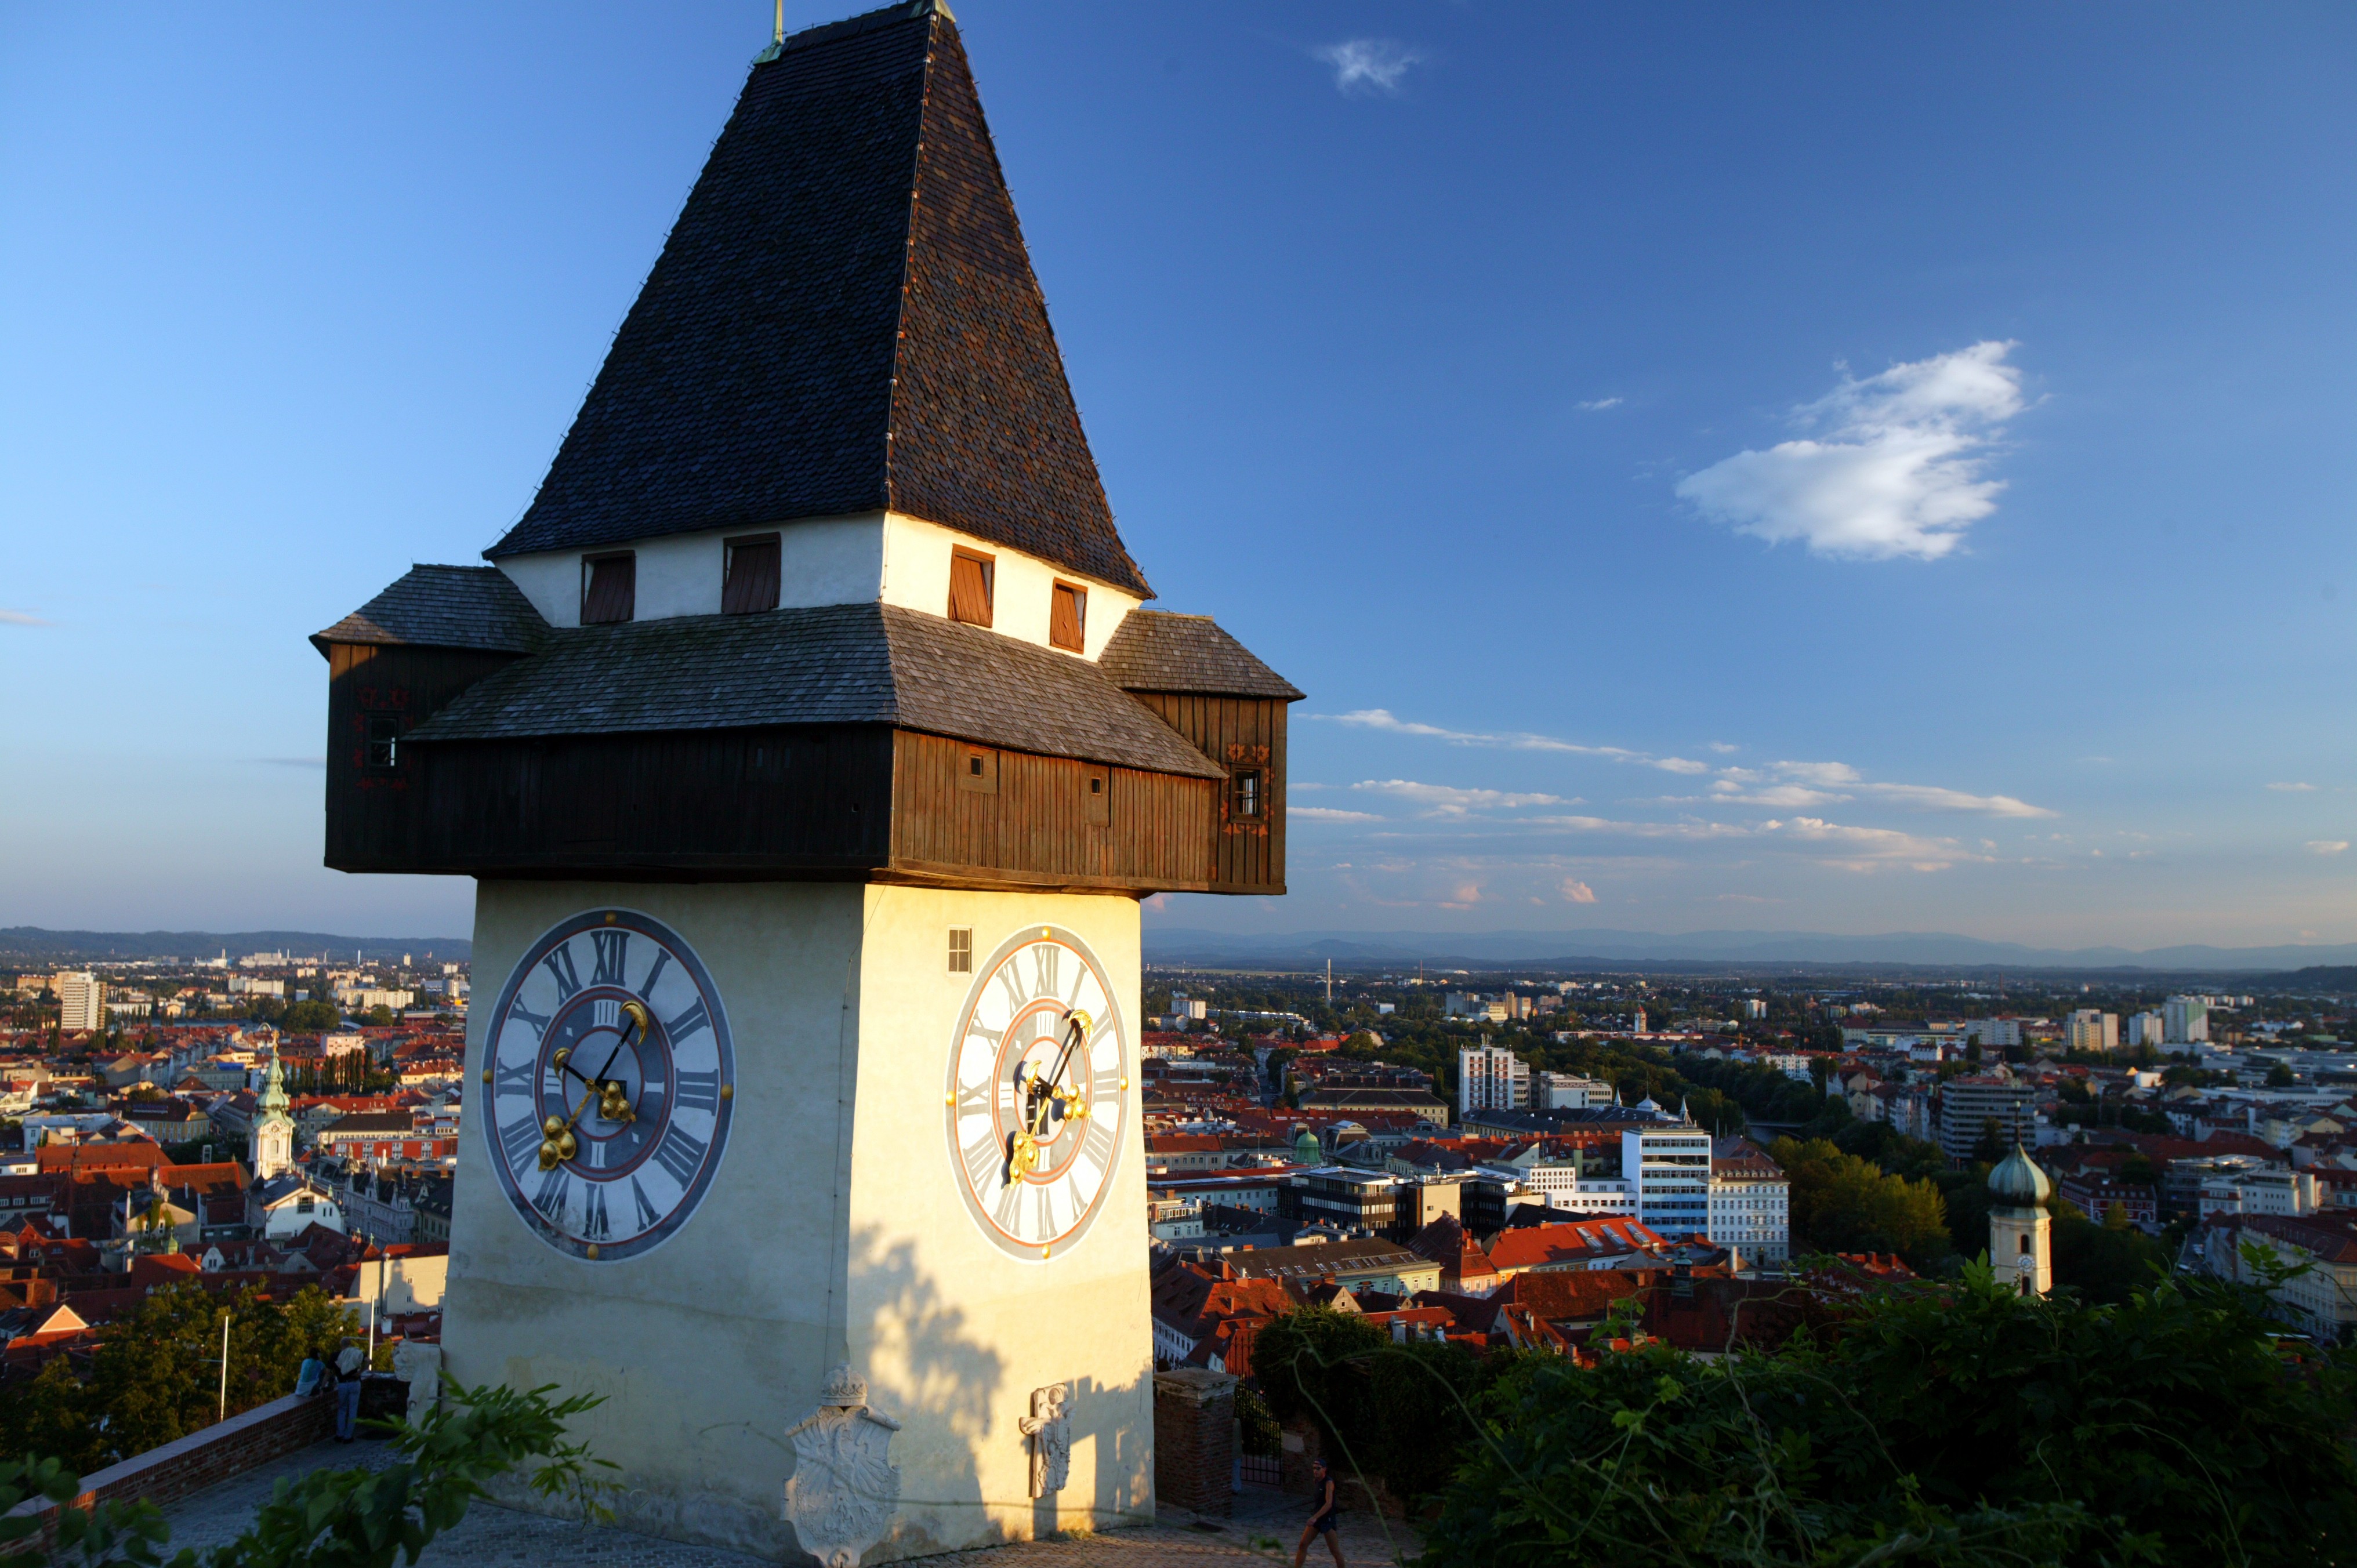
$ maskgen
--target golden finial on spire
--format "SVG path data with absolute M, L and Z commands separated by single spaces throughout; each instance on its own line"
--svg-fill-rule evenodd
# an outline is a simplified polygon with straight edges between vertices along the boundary
M 784 0 L 776 0 L 772 44 L 755 58 L 755 64 L 766 63 L 777 59 L 782 52 L 781 47 L 785 38 L 784 11 Z

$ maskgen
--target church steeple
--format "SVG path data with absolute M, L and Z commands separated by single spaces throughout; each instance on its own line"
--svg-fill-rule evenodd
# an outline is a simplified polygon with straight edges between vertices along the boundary
M 250 1134 L 249 1159 L 256 1183 L 269 1179 L 292 1166 L 295 1124 L 288 1112 L 289 1099 L 285 1092 L 283 1069 L 277 1049 L 274 1047 L 257 1115 Z
M 1991 1193 L 1989 1261 L 1998 1278 L 2007 1282 L 2022 1295 L 2043 1295 L 2052 1287 L 2050 1219 L 2046 1205 L 2054 1189 L 2049 1176 L 2028 1155 L 2018 1136 L 2013 1153 L 1991 1169 L 1986 1184 Z

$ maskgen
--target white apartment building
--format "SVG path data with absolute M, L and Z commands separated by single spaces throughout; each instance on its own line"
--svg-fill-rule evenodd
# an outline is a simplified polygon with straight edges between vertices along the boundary
M 1485 1045 L 1458 1050 L 1459 1114 L 1477 1111 L 1526 1109 L 1531 1105 L 1531 1078 L 1528 1067 L 1510 1050 Z
M 1532 1092 L 1534 1107 L 1540 1109 L 1582 1109 L 1610 1103 L 1614 1094 L 1613 1085 L 1606 1081 L 1573 1074 L 1539 1071 L 1532 1074 Z
M 1966 1038 L 1978 1038 L 1985 1051 L 1995 1048 L 2018 1047 L 2022 1045 L 2021 1020 L 2015 1018 L 1970 1020 L 1962 1026 Z
M 2146 1046 L 2158 1047 L 2165 1043 L 2165 1019 L 2160 1013 L 2147 1011 L 2132 1015 L 2125 1022 L 2121 1034 L 2121 1045 L 2131 1050 Z
M 1474 1169 L 1482 1176 L 1520 1187 L 1541 1196 L 1548 1208 L 1587 1218 L 1604 1216 L 1634 1216 L 1637 1207 L 1631 1182 L 1616 1178 L 1582 1176 L 1577 1161 L 1544 1158 L 1528 1152 L 1520 1158 L 1480 1163 Z
M 1738 1015 L 1743 1019 L 1752 1021 L 1763 1020 L 1767 1015 L 1767 1004 L 1762 999 L 1748 998 L 1739 1003 Z
M 2315 1214 L 2323 1205 L 2319 1178 L 2312 1172 L 2264 1167 L 2220 1171 L 2204 1179 L 2200 1189 L 2199 1212 L 2204 1219 L 2214 1213 L 2296 1216 Z
M 2203 998 L 2192 996 L 2175 996 L 2168 999 L 2163 1007 L 2164 1045 L 2184 1045 L 2206 1042 L 2209 1038 L 2207 1001 Z
M 1639 1221 L 1666 1238 L 1676 1239 L 1708 1230 L 1711 1210 L 1712 1139 L 1708 1133 L 1689 1123 L 1673 1123 L 1655 1128 L 1632 1129 L 1622 1133 L 1621 1177 L 1633 1187 Z
M 247 994 L 283 997 L 285 993 L 285 982 L 278 979 L 267 979 L 231 973 L 227 982 L 229 993 L 232 995 Z
M 103 1026 L 105 986 L 88 971 L 79 972 L 61 972 L 53 976 L 52 988 L 60 1002 L 60 1029 L 65 1032 L 96 1031 Z
M 2067 1042 L 2069 1049 L 2108 1054 L 2116 1050 L 2119 1045 L 2119 1021 L 2117 1015 L 2091 1009 L 2081 1009 L 2070 1014 L 2067 1025 Z
M 1728 1138 L 1714 1144 L 1710 1168 L 1708 1240 L 1735 1249 L 1740 1257 L 1769 1262 L 1782 1262 L 1790 1258 L 1789 1209 L 1789 1178 L 1780 1165 L 1746 1138 Z

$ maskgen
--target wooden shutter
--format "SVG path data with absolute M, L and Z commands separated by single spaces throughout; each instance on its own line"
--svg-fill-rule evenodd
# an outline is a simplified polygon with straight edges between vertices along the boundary
M 728 542 L 726 548 L 723 604 L 724 614 L 755 613 L 778 607 L 780 581 L 780 540 L 776 534 Z
M 1076 585 L 1059 582 L 1052 586 L 1050 643 L 1057 648 L 1078 652 L 1084 649 L 1085 591 Z
M 993 596 L 995 562 L 992 557 L 963 549 L 953 549 L 949 611 L 950 618 L 984 627 L 993 625 Z
M 583 625 L 627 622 L 633 618 L 635 589 L 635 555 L 626 553 L 585 559 L 586 576 L 582 613 Z

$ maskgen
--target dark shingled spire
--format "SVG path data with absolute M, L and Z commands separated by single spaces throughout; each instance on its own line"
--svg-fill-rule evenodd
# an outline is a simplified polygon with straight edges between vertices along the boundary
M 793 36 L 758 65 L 532 506 L 487 557 L 890 508 L 1023 551 L 1142 596 L 1151 591 L 1119 539 L 1071 395 L 954 23 L 936 0 L 909 1 Z

